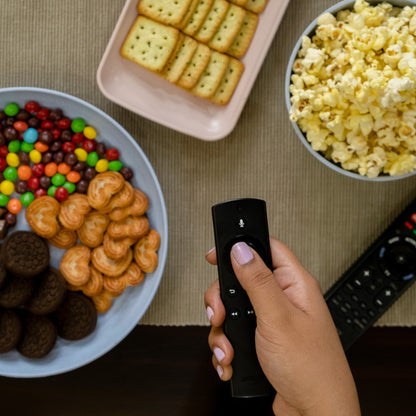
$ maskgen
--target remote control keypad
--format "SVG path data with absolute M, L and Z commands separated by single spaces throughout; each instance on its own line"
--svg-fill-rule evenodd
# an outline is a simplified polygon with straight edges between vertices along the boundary
M 411 207 L 416 206 L 416 200 L 386 231 L 370 248 L 342 277 L 327 293 L 325 297 L 342 343 L 345 350 L 374 323 L 378 320 L 381 316 L 415 280 L 416 274 L 416 209 Z

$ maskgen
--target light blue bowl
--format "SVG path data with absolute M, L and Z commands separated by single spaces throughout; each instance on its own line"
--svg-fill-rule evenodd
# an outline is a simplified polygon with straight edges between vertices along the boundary
M 314 150 L 297 123 L 293 122 L 291 123 L 298 137 L 308 150 L 315 157 L 326 166 L 335 171 L 351 178 L 374 182 L 392 181 L 407 178 L 416 174 L 416 170 L 407 174 L 395 176 L 385 175 L 381 175 L 375 178 L 371 178 L 344 169 L 335 163 L 327 159 L 320 153 Z M 352 9 L 355 1 L 345 0 L 336 4 L 325 10 L 312 22 L 308 26 L 300 36 L 294 47 L 288 63 L 285 79 L 285 99 L 288 112 L 290 111 L 291 105 L 290 99 L 291 95 L 289 89 L 291 82 L 292 69 L 299 50 L 301 48 L 303 36 L 310 36 L 316 29 L 318 19 L 322 14 L 327 13 L 335 14 L 341 10 Z M 408 0 L 396 0 L 394 1 L 388 1 L 386 2 L 399 7 L 416 6 L 416 1 Z M 373 4 L 382 3 L 378 0 L 367 0 L 368 3 Z
M 22 357 L 16 350 L 0 355 L 0 375 L 9 377 L 28 378 L 49 376 L 67 372 L 87 364 L 98 358 L 113 348 L 129 334 L 143 316 L 151 303 L 159 287 L 165 265 L 168 245 L 168 228 L 166 208 L 160 185 L 153 169 L 145 154 L 128 132 L 118 123 L 98 108 L 82 100 L 64 93 L 46 89 L 25 87 L 0 89 L 0 109 L 9 103 L 14 102 L 22 106 L 28 101 L 36 101 L 42 106 L 52 109 L 61 109 L 68 118 L 82 117 L 98 131 L 97 139 L 120 150 L 120 158 L 125 165 L 131 167 L 135 174 L 131 184 L 146 193 L 149 199 L 149 207 L 147 214 L 151 227 L 157 230 L 161 237 L 161 245 L 158 252 L 159 264 L 155 272 L 146 275 L 144 282 L 139 286 L 127 288 L 124 293 L 113 301 L 113 306 L 108 312 L 99 315 L 96 329 L 90 336 L 78 341 L 67 341 L 59 338 L 53 350 L 43 359 L 29 359 Z M 52 266 L 57 267 L 64 251 L 51 247 Z M 28 229 L 23 212 L 18 215 L 18 223 L 15 229 Z

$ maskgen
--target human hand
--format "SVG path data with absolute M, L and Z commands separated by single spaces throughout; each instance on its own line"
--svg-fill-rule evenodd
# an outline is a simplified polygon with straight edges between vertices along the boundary
M 257 317 L 257 325 L 255 337 L 256 350 L 260 364 L 266 376 L 277 392 L 273 405 L 274 412 L 280 416 L 290 415 L 323 416 L 353 416 L 360 415 L 359 403 L 354 381 L 334 324 L 322 294 L 318 281 L 304 269 L 291 251 L 276 239 L 270 239 L 273 268 L 273 272 L 269 270 L 258 254 L 243 242 L 235 244 L 231 251 L 231 261 L 235 274 L 250 298 Z M 212 326 L 208 341 L 213 354 L 213 364 L 222 380 L 229 380 L 232 375 L 233 348 L 223 332 L 223 324 L 225 317 L 225 309 L 220 297 L 219 283 L 217 279 L 205 294 L 205 303 L 209 320 Z M 205 256 L 210 264 L 216 265 L 216 253 L 214 248 Z

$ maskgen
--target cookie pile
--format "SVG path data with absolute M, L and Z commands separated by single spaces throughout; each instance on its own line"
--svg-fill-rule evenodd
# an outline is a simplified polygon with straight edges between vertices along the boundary
M 231 2 L 224 0 L 140 0 L 138 4 L 139 15 L 130 30 L 123 44 L 121 51 L 122 56 L 156 73 L 170 82 L 175 84 L 198 96 L 209 99 L 215 103 L 224 105 L 228 103 L 245 67 L 239 60 L 246 52 L 250 44 L 258 23 L 258 13 L 264 9 L 267 0 L 235 0 Z
M 26 209 L 26 218 L 33 231 L 56 246 L 67 250 L 60 261 L 60 269 L 71 290 L 80 291 L 92 299 L 98 312 L 103 313 L 111 307 L 112 299 L 120 295 L 129 286 L 136 286 L 142 282 L 146 273 L 154 272 L 158 264 L 158 251 L 160 243 L 160 237 L 156 230 L 151 230 L 146 214 L 149 202 L 147 196 L 141 191 L 133 187 L 120 173 L 108 171 L 97 175 L 89 184 L 87 195 L 75 193 L 69 196 L 67 200 L 60 203 L 47 195 L 37 199 Z
M 47 242 L 32 232 L 24 231 L 18 231 L 8 236 L 1 247 L 0 278 L 0 353 L 5 353 L 15 348 L 24 356 L 30 358 L 40 358 L 45 356 L 53 349 L 58 336 L 70 340 L 75 340 L 83 338 L 91 333 L 95 328 L 97 320 L 97 314 L 93 303 L 85 295 L 68 291 L 66 282 L 60 271 L 49 266 L 50 255 Z

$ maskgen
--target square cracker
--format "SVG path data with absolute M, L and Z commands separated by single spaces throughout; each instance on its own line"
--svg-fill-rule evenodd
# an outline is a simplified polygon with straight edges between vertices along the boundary
M 142 66 L 153 71 L 160 72 L 167 63 L 176 46 L 179 35 L 179 31 L 173 27 L 169 27 L 140 15 L 134 23 L 129 32 L 122 46 L 121 53 L 122 56 Z
M 195 38 L 201 42 L 208 43 L 217 30 L 222 21 L 226 14 L 230 4 L 225 0 L 215 0 L 208 14 L 197 33 L 195 34 Z
M 196 50 L 198 45 L 197 41 L 190 37 L 185 36 L 173 60 L 167 66 L 164 71 L 162 76 L 167 80 L 173 83 L 176 83 L 184 71 L 186 67 L 191 60 Z
M 264 9 L 266 5 L 267 1 L 268 0 L 248 0 L 244 7 L 249 10 L 255 13 L 261 13 Z
M 195 10 L 188 22 L 186 26 L 184 27 L 183 31 L 190 36 L 194 36 L 197 31 L 198 31 L 209 12 L 211 7 L 215 0 L 199 0 L 199 1 Z
M 245 10 L 237 5 L 231 4 L 224 18 L 216 32 L 212 38 L 208 45 L 212 48 L 217 50 L 221 52 L 226 52 L 231 45 L 239 30 L 244 20 L 246 14 Z
M 198 4 L 199 0 L 191 0 L 191 3 L 186 13 L 183 18 L 179 24 L 175 25 L 178 29 L 182 30 L 187 24 L 195 10 Z
M 247 11 L 245 18 L 239 30 L 230 47 L 228 48 L 227 53 L 237 58 L 241 58 L 246 52 L 250 44 L 255 32 L 258 22 L 258 15 Z
M 229 0 L 230 2 L 242 7 L 244 7 L 248 1 L 249 0 Z
M 195 94 L 201 97 L 205 98 L 209 98 L 213 96 L 224 75 L 229 63 L 230 59 L 228 56 L 219 52 L 212 50 L 210 60 L 198 81 L 191 91 Z
M 211 51 L 209 47 L 199 42 L 197 48 L 191 60 L 183 72 L 183 73 L 177 82 L 177 85 L 187 89 L 194 87 L 208 63 L 210 59 Z
M 163 23 L 172 25 L 176 25 L 180 23 L 184 17 L 191 3 L 191 0 L 140 0 L 137 8 L 139 13 L 144 15 L 155 20 Z
M 224 105 L 228 103 L 240 79 L 242 73 L 244 69 L 244 65 L 238 59 L 230 58 L 229 64 L 223 77 L 213 96 L 210 99 L 217 104 Z

